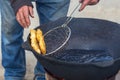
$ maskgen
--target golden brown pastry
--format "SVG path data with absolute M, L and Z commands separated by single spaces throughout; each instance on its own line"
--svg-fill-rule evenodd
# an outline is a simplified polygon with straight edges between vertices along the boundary
M 43 34 L 41 30 L 39 29 L 37 29 L 36 33 L 37 41 L 39 42 L 41 37 Z
M 43 53 L 41 54 L 46 54 L 46 44 L 45 43 L 43 34 L 41 30 L 39 29 L 37 29 L 37 38 L 41 52 Z
M 31 45 L 32 47 L 36 52 L 40 54 L 41 53 L 38 43 L 36 36 L 36 30 L 31 29 L 30 32 Z

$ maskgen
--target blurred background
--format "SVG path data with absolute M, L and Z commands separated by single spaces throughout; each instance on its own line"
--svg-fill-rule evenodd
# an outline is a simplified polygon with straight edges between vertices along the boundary
M 82 12 L 78 12 L 76 11 L 74 15 L 74 17 L 87 18 L 94 18 L 107 20 L 119 23 L 120 25 L 120 4 L 119 6 L 120 0 L 100 0 L 100 1 L 97 5 L 91 6 L 87 6 Z M 32 80 L 34 75 L 33 73 L 34 67 L 36 64 L 36 60 L 32 53 L 28 51 L 26 51 L 26 57 L 27 69 L 26 80 Z M 25 39 L 23 40 L 26 40 L 28 35 L 31 28 L 34 28 L 38 26 L 39 24 L 40 26 L 38 16 L 36 12 L 36 8 L 34 7 L 34 11 L 35 18 L 31 19 L 31 26 L 29 28 L 25 29 L 23 38 Z M 69 6 L 68 17 L 71 12 L 76 6 L 77 3 L 78 5 L 79 0 L 71 0 L 70 7 Z M 0 63 L 0 66 L 0 80 L 4 80 L 3 78 L 4 70 L 2 66 Z M 116 80 L 120 80 L 120 74 L 119 72 L 116 76 Z M 1 58 L 2 60 L 1 54 L 0 55 L 0 62 L 1 63 Z M 35 6 L 35 4 L 33 1 L 34 6 Z M 0 51 L 1 52 L 1 48 Z

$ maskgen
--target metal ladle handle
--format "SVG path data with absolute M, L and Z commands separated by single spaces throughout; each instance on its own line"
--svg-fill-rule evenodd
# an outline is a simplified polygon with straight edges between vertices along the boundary
M 77 9 L 80 5 L 80 2 L 75 8 L 70 15 L 71 16 L 67 18 L 65 22 L 62 26 L 63 27 L 67 26 L 67 24 L 74 18 L 72 16 Z

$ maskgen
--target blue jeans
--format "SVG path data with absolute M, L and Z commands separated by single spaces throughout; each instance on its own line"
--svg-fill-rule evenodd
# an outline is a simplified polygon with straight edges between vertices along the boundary
M 13 11 L 10 5 L 10 0 L 0 0 L 0 7 L 2 10 L 2 26 L 1 31 L 2 41 L 1 39 L 2 45 L 2 64 L 5 70 L 5 72 L 4 77 L 5 75 L 5 80 L 23 80 L 26 72 L 26 65 L 25 54 L 24 50 L 21 46 L 22 42 L 23 44 L 23 38 L 22 40 L 23 34 L 23 30 L 24 30 L 18 23 L 15 18 L 14 12 Z M 46 23 L 50 21 L 53 21 L 61 17 L 63 17 L 67 15 L 68 8 L 69 4 L 69 0 L 37 0 L 36 2 L 36 6 L 38 13 L 38 14 L 40 18 L 40 24 L 42 24 Z M 35 69 L 35 74 L 43 73 L 45 72 L 43 68 L 39 62 L 37 62 Z M 42 76 L 37 79 L 41 80 L 45 80 L 45 78 L 46 77 Z
M 4 77 L 5 75 L 5 80 L 23 80 L 23 79 L 25 75 L 26 70 L 25 55 L 24 49 L 21 46 L 22 42 L 23 44 L 23 38 L 22 40 L 23 34 L 23 29 L 18 23 L 15 18 L 14 12 L 13 11 L 10 5 L 10 0 L 0 0 L 0 7 L 3 7 L 1 8 L 2 10 L 2 18 L 1 37 L 2 41 L 1 39 L 2 51 L 2 64 L 5 70 Z

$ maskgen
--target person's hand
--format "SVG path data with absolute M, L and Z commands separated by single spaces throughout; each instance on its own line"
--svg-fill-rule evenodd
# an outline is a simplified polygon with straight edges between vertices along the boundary
M 19 9 L 16 14 L 16 18 L 20 25 L 25 28 L 29 27 L 31 23 L 30 20 L 30 15 L 33 19 L 34 18 L 33 13 L 33 8 L 30 6 L 23 6 L 20 8 Z
M 79 11 L 81 11 L 88 5 L 94 5 L 98 3 L 100 1 L 98 0 L 80 0 L 80 4 L 81 2 L 82 4 Z

